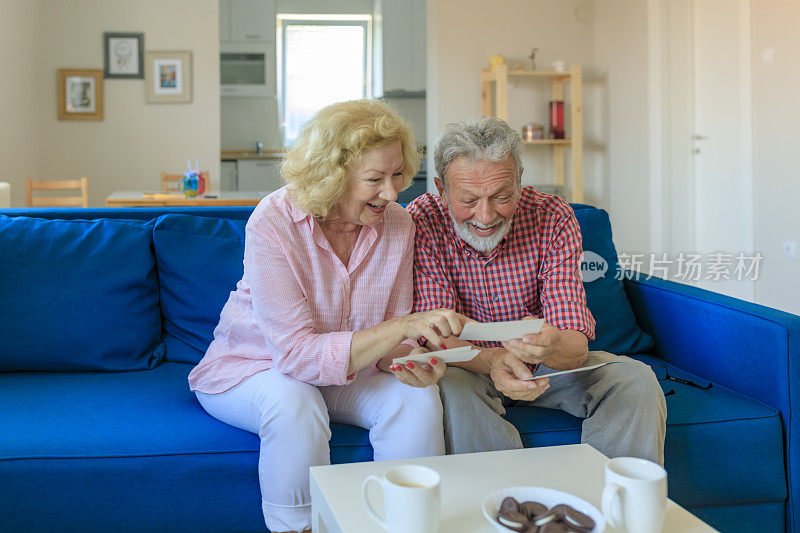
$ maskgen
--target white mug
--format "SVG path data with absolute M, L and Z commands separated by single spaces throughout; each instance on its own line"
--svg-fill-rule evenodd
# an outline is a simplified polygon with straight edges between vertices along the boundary
M 553 61 L 552 66 L 554 71 L 559 72 L 564 72 L 566 68 L 566 65 L 564 61 L 560 60 L 555 60 L 557 61 Z
M 663 467 L 648 460 L 628 457 L 622 457 L 608 460 L 605 467 L 605 485 L 602 497 L 602 511 L 609 524 L 625 531 L 639 533 L 657 533 L 662 531 L 666 506 L 667 490 L 667 474 Z
M 362 486 L 362 498 L 368 512 L 375 521 L 391 533 L 434 533 L 438 531 L 441 511 L 441 478 L 437 472 L 427 467 L 415 465 L 406 465 L 393 468 L 386 472 L 383 477 L 367 476 Z M 385 518 L 380 517 L 373 508 L 367 497 L 367 488 L 371 481 L 377 482 L 382 488 L 385 506 Z

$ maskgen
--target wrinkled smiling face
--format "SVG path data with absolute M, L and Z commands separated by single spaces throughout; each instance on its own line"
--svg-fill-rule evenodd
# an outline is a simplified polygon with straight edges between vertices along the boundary
M 459 237 L 477 251 L 485 255 L 489 254 L 508 233 L 518 204 L 520 193 L 519 179 L 516 175 L 516 166 L 511 156 L 501 162 L 475 161 L 460 155 L 452 161 L 446 171 L 446 192 L 437 178 L 437 187 L 448 208 L 455 230 Z
M 386 145 L 366 150 L 358 162 L 354 164 L 349 173 L 349 185 L 347 193 L 338 206 L 338 214 L 344 221 L 361 225 L 373 225 L 380 221 L 388 204 L 395 201 L 402 186 L 403 154 L 400 140 Z

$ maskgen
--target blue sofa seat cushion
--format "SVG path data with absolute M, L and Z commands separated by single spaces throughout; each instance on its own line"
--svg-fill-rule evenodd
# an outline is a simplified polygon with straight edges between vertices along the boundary
M 115 220 L 49 220 L 27 217 L 0 217 L 0 371 L 40 370 L 45 371 L 115 371 L 147 369 L 157 365 L 163 354 L 157 280 L 152 243 L 152 225 L 146 222 Z
M 219 321 L 221 310 L 243 274 L 244 234 L 245 220 L 233 220 L 177 214 L 167 214 L 156 218 L 153 237 L 158 266 L 162 310 L 166 335 L 166 360 L 175 362 L 198 363 L 213 338 L 213 332 Z
M 259 440 L 257 436 L 216 420 L 205 412 L 188 386 L 187 380 L 192 364 L 165 362 L 151 370 L 121 373 L 55 373 L 25 372 L 0 374 L 0 428 L 0 462 L 16 459 L 62 459 L 128 457 L 187 454 L 246 453 L 259 454 Z M 366 431 L 350 426 L 333 424 L 332 447 L 343 447 L 342 453 L 334 454 L 334 462 L 346 462 L 372 460 L 372 452 Z
M 634 357 L 652 366 L 665 393 L 668 413 L 665 452 L 665 466 L 670 476 L 668 484 L 670 497 L 682 505 L 690 507 L 739 503 L 743 501 L 784 501 L 787 497 L 781 421 L 778 410 L 715 384 L 707 390 L 664 379 L 667 375 L 689 380 L 699 385 L 707 385 L 707 381 L 680 370 L 656 357 L 644 355 Z M 520 406 L 508 408 L 506 418 L 519 428 L 525 447 L 580 443 L 581 420 L 561 411 Z
M 132 485 L 144 491 L 156 481 L 163 490 L 186 494 L 186 479 L 190 479 L 194 496 L 180 505 L 187 506 L 226 485 L 226 499 L 251 502 L 248 512 L 237 518 L 257 527 L 260 517 L 257 472 L 259 437 L 223 423 L 205 413 L 185 383 L 192 364 L 166 362 L 151 370 L 121 373 L 52 373 L 32 372 L 0 373 L 0 428 L 0 479 L 14 488 L 0 505 L 0 526 L 4 510 L 37 502 L 43 476 L 56 483 L 51 489 L 69 491 L 70 484 L 81 483 L 81 501 L 106 501 L 110 494 L 129 495 Z M 666 455 L 670 497 L 685 507 L 785 501 L 786 487 L 780 419 L 776 410 L 717 385 L 706 391 L 671 381 L 661 381 L 667 395 L 668 411 Z M 581 420 L 556 410 L 510 406 L 506 417 L 519 428 L 526 447 L 579 443 Z M 331 458 L 334 463 L 373 460 L 367 430 L 332 423 Z M 638 358 L 654 366 L 656 374 L 663 376 L 666 367 L 670 375 L 703 383 L 699 378 L 678 370 L 651 356 Z M 170 508 L 158 509 L 148 504 L 155 525 L 170 523 Z M 77 531 L 83 522 L 66 498 L 60 517 L 74 518 Z M 119 516 L 102 517 L 108 525 L 135 512 L 133 503 L 119 507 Z M 187 515 L 202 517 L 212 510 L 193 509 Z M 124 500 L 142 505 L 142 498 L 126 496 Z
M 644 353 L 653 346 L 653 339 L 639 327 L 625 292 L 621 277 L 617 276 L 618 270 L 618 258 L 616 249 L 612 239 L 612 229 L 607 211 L 580 204 L 573 205 L 575 215 L 581 229 L 584 258 L 582 269 L 588 306 L 596 321 L 596 338 L 589 343 L 589 350 L 599 350 L 622 355 Z M 596 267 L 605 266 L 604 270 Z

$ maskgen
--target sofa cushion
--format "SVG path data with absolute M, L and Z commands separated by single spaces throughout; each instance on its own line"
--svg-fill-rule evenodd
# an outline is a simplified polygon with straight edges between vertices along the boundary
M 692 507 L 714 505 L 738 504 L 744 502 L 784 501 L 787 494 L 783 453 L 782 425 L 778 410 L 715 384 L 706 390 L 664 379 L 667 374 L 703 385 L 708 382 L 680 370 L 653 356 L 633 357 L 651 365 L 665 392 L 668 412 L 665 451 L 665 466 L 669 475 L 669 496 L 681 505 Z M 519 428 L 525 447 L 580 443 L 581 420 L 561 411 L 524 407 L 508 407 L 506 418 Z
M 152 250 L 152 224 L 138 221 L 108 220 L 49 220 L 27 217 L 8 217 L 0 214 L 0 317 L 0 371 L 42 370 L 49 371 L 73 371 L 94 370 L 117 371 L 152 368 L 159 362 L 163 353 L 155 260 Z
M 578 204 L 573 206 L 582 234 L 584 257 L 582 268 L 587 299 L 587 304 L 596 321 L 596 338 L 589 342 L 589 349 L 606 351 L 617 354 L 633 354 L 647 352 L 653 345 L 652 338 L 639 327 L 624 290 L 623 282 L 617 274 L 618 268 L 617 254 L 612 238 L 611 224 L 607 212 L 603 210 Z M 600 268 L 604 261 L 606 267 L 604 271 Z
M 153 236 L 159 274 L 161 305 L 166 335 L 166 361 L 197 363 L 202 357 L 213 338 L 213 332 L 219 321 L 221 310 L 243 274 L 244 229 L 246 220 L 233 220 L 177 214 L 167 214 L 156 218 Z
M 3 496 L 0 500 L 0 531 L 210 531 L 213 524 L 218 531 L 264 531 L 257 469 L 260 444 L 258 436 L 225 424 L 206 414 L 186 382 L 193 365 L 166 362 L 151 370 L 122 373 L 0 373 L 0 478 L 3 483 Z M 372 451 L 366 430 L 332 423 L 331 458 L 336 463 L 373 460 Z

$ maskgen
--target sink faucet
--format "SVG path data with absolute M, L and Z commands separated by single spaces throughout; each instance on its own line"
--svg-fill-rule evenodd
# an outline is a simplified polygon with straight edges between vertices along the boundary
M 259 155 L 263 153 L 263 148 L 264 146 L 262 142 L 258 140 L 257 139 L 255 143 L 256 153 L 259 154 Z

